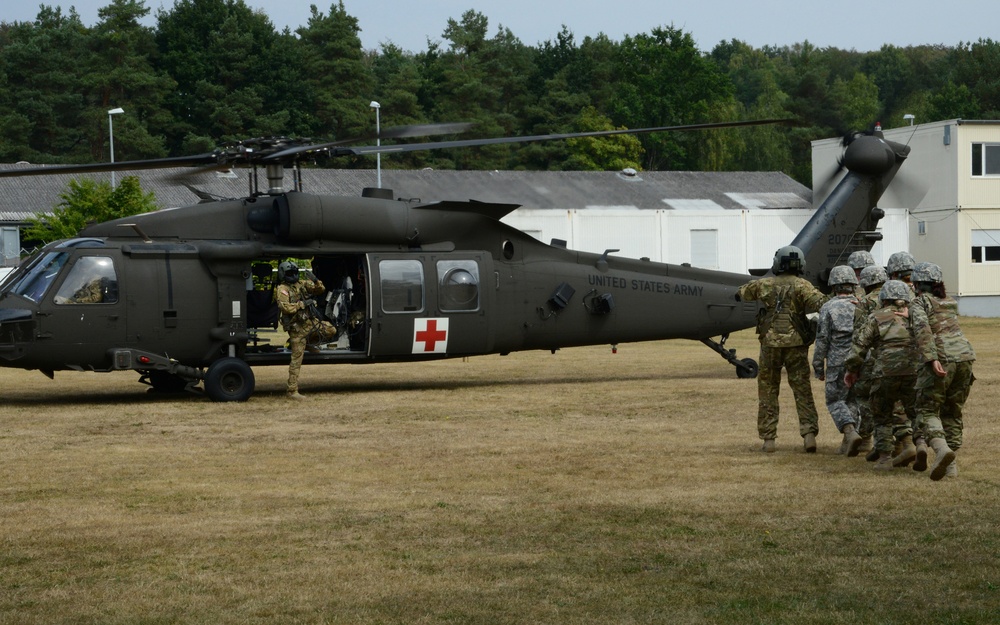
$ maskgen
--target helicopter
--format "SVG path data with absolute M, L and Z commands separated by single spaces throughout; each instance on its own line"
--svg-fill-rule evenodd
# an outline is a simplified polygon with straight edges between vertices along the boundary
M 736 289 L 765 270 L 742 274 L 616 256 L 613 248 L 595 254 L 544 243 L 499 220 L 519 207 L 515 204 L 395 198 L 391 189 L 368 188 L 358 197 L 316 195 L 283 186 L 285 170 L 313 157 L 379 153 L 774 123 L 788 120 L 763 120 L 549 135 L 357 146 L 355 141 L 313 143 L 282 138 L 251 140 L 192 157 L 2 170 L 0 177 L 195 166 L 205 169 L 252 166 L 252 193 L 239 199 L 207 201 L 86 226 L 75 238 L 48 243 L 0 282 L 0 366 L 40 371 L 52 379 L 55 371 L 135 371 L 156 392 L 194 391 L 220 402 L 247 401 L 255 388 L 254 366 L 289 365 L 290 351 L 260 338 L 260 331 L 277 327 L 274 263 L 289 258 L 304 259 L 328 288 L 326 300 L 317 302 L 317 314 L 338 328 L 337 339 L 305 355 L 304 365 L 412 362 L 479 355 L 681 338 L 701 341 L 735 367 L 737 378 L 755 378 L 759 365 L 724 346 L 730 334 L 757 324 L 758 303 L 736 301 Z M 792 242 L 806 255 L 807 279 L 824 287 L 829 270 L 858 248 L 868 250 L 881 236 L 875 228 L 884 213 L 876 204 L 911 149 L 876 132 L 853 138 L 840 161 L 843 177 Z M 386 128 L 379 139 L 461 133 L 469 128 L 465 123 Z M 259 190 L 256 180 L 261 167 L 269 180 L 267 190 Z

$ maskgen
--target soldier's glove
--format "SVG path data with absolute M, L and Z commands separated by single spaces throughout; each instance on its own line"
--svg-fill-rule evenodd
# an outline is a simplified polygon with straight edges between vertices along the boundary
M 820 367 L 818 368 L 814 368 L 814 372 L 816 379 L 820 380 L 821 381 L 825 381 L 825 373 L 824 368 Z

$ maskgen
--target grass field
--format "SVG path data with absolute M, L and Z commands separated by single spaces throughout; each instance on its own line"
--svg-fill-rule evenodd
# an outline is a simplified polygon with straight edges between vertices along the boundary
M 301 623 L 949 623 L 1000 623 L 1000 461 L 997 456 L 1000 350 L 997 320 L 965 319 L 963 325 L 978 354 L 958 478 L 935 482 L 907 468 L 876 475 L 863 459 L 835 455 L 840 439 L 822 403 L 822 383 L 813 381 L 822 421 L 817 455 L 803 454 L 788 386 L 783 386 L 777 454 L 761 454 L 756 433 L 756 382 L 736 379 L 732 367 L 699 343 L 681 341 L 575 349 L 418 364 L 306 367 L 301 382 L 309 401 L 289 402 L 283 396 L 285 368 L 260 368 L 256 394 L 245 404 L 215 404 L 196 396 L 148 396 L 133 374 L 59 373 L 53 382 L 39 373 L 3 369 L 0 429 L 0 624 Z M 744 331 L 726 345 L 756 359 L 756 339 Z

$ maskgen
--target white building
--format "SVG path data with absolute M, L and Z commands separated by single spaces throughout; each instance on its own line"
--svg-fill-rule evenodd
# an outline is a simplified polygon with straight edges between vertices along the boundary
M 960 312 L 965 315 L 1000 317 L 1000 121 L 945 120 L 884 131 L 885 138 L 911 146 L 911 152 L 880 202 L 881 208 L 904 211 L 908 243 L 882 246 L 890 252 L 908 250 L 920 261 L 931 261 L 941 266 L 949 293 L 959 301 Z M 828 189 L 826 182 L 837 168 L 837 159 L 843 151 L 839 138 L 813 142 L 813 189 Z M 813 200 L 817 205 L 825 198 L 817 196 Z

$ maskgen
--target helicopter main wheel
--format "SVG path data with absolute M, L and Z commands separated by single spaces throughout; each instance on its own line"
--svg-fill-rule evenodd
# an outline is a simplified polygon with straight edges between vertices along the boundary
M 239 402 L 246 401 L 253 392 L 255 384 L 255 378 L 251 367 L 241 359 L 233 357 L 226 357 L 214 362 L 209 366 L 204 380 L 205 392 L 215 402 Z
M 736 366 L 736 374 L 739 379 L 751 379 L 757 377 L 759 370 L 758 363 L 751 358 L 743 358 Z

